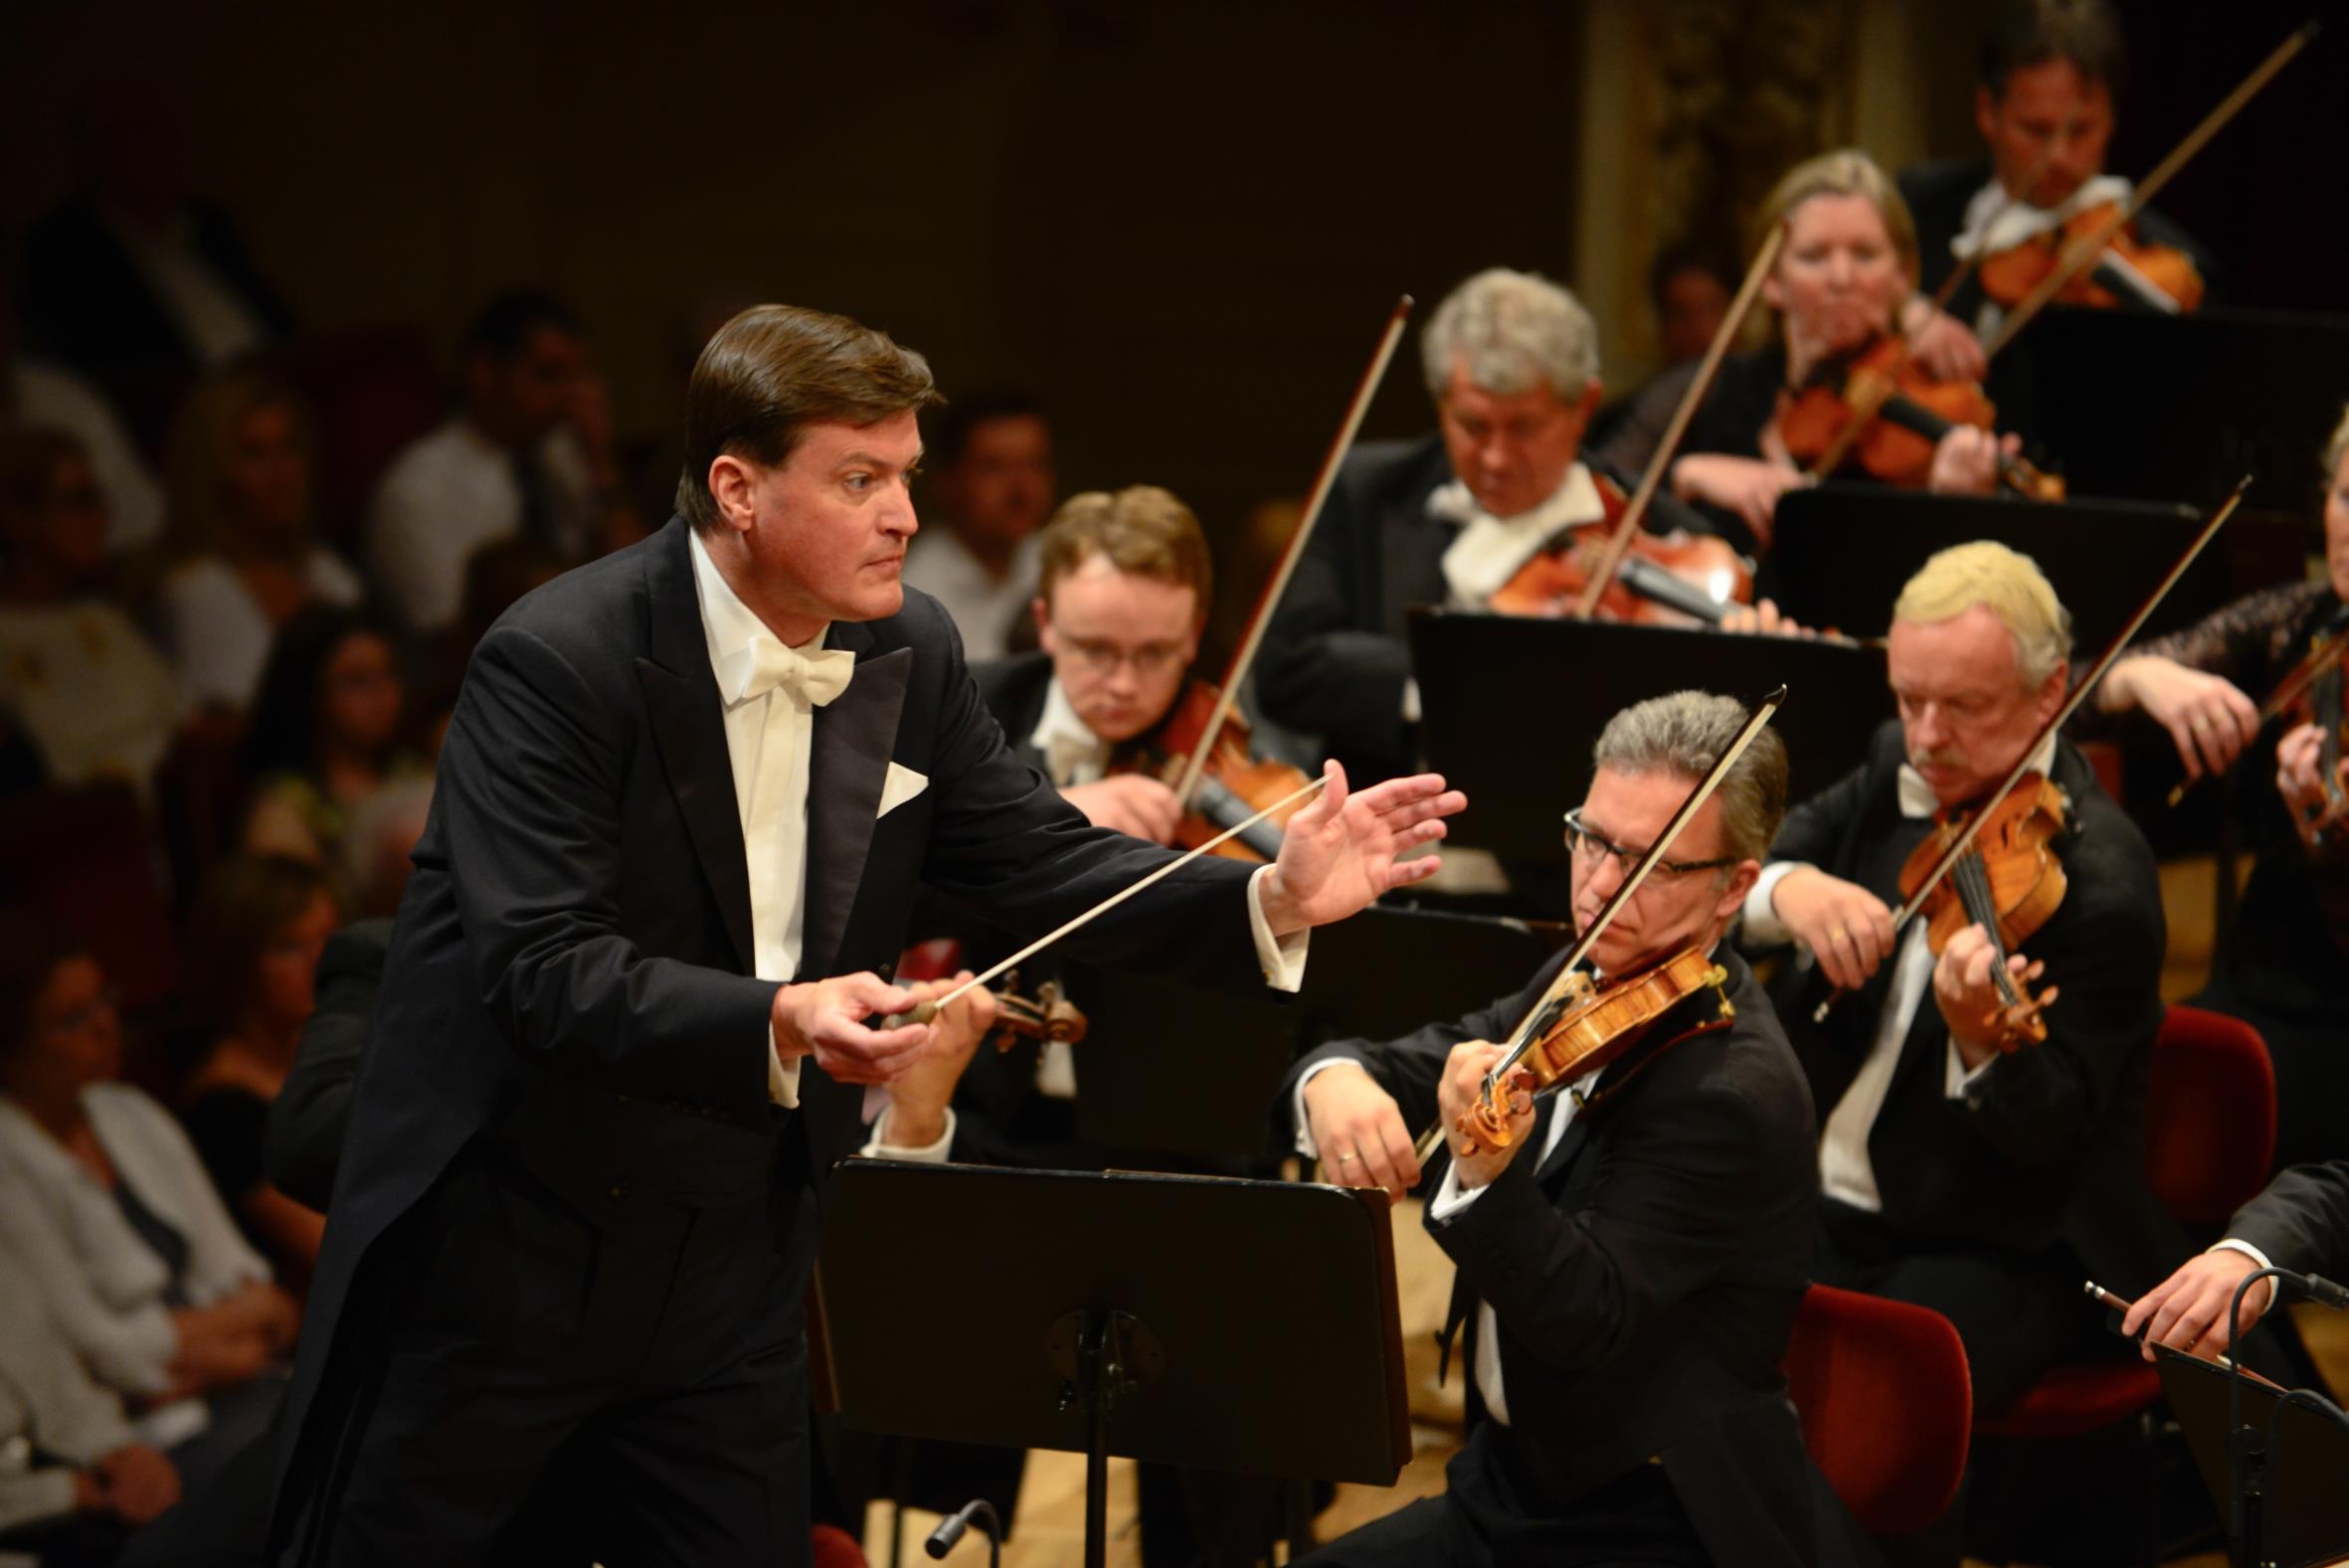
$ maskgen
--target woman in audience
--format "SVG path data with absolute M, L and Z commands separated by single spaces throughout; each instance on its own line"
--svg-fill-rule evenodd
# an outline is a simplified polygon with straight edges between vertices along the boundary
M 298 1286 L 314 1267 L 324 1227 L 323 1215 L 284 1196 L 267 1180 L 262 1156 L 269 1109 L 282 1088 L 304 1023 L 312 1010 L 314 974 L 327 940 L 341 923 L 325 874 L 314 865 L 280 856 L 241 855 L 224 860 L 208 875 L 195 900 L 186 947 L 198 1009 L 211 1043 L 187 1083 L 183 1120 L 215 1187 L 237 1216 L 247 1239 L 273 1262 L 279 1278 Z
M 281 627 L 254 706 L 241 770 L 254 788 L 243 839 L 250 852 L 283 854 L 319 866 L 337 881 L 337 897 L 348 906 L 356 890 L 340 885 L 344 841 L 351 819 L 373 796 L 422 771 L 400 754 L 406 699 L 392 640 L 375 622 L 356 610 L 311 605 Z
M 189 702 L 243 711 L 253 701 L 275 631 L 305 604 L 355 605 L 362 597 L 362 583 L 348 566 L 314 540 L 313 492 L 314 444 L 306 413 L 290 388 L 255 368 L 231 368 L 202 381 L 189 394 L 174 425 L 170 452 L 170 519 L 165 552 L 168 565 L 155 605 L 156 621 Z
M 201 1397 L 203 1438 L 177 1445 L 176 1458 L 191 1494 L 268 1424 L 283 1389 L 276 1368 L 296 1329 L 299 1310 L 238 1231 L 180 1126 L 151 1097 L 114 1080 L 121 1064 L 121 1031 L 99 964 L 51 922 L 22 917 L 0 923 L 0 1175 L 10 1195 L 0 1206 L 0 1244 L 24 1265 L 55 1322 L 98 1380 L 143 1406 Z
M 98 595 L 106 566 L 107 510 L 89 461 L 77 440 L 61 432 L 0 428 L 0 706 L 11 718 L 0 729 L 19 735 L 42 780 L 68 785 L 111 776 L 129 779 L 144 788 L 171 742 L 182 708 L 169 668 L 121 610 Z

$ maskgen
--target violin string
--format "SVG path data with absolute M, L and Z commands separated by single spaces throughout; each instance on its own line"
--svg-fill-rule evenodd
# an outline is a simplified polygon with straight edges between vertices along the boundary
M 1991 972 L 1993 983 L 2003 1002 L 2011 1006 L 2021 1006 L 2024 1000 L 2016 991 L 2007 963 L 2008 954 L 2000 928 L 1996 902 L 1989 884 L 1985 862 L 1978 845 L 1961 858 L 1950 879 L 1957 887 L 1961 904 L 1970 921 L 1981 926 L 1986 935 L 1992 956 Z

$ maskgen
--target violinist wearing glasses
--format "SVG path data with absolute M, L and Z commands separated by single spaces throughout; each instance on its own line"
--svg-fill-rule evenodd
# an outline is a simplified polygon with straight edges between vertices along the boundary
M 2070 617 L 2033 561 L 1986 541 L 1940 551 L 1907 583 L 1894 609 L 1887 663 L 1899 717 L 1878 732 L 1865 765 L 1791 812 L 1744 907 L 1748 946 L 1797 945 L 1774 992 L 1824 1115 L 1818 1158 L 1822 1198 L 1814 1276 L 1823 1283 L 1917 1303 L 1947 1314 L 1965 1343 L 1978 1411 L 1997 1411 L 2099 1328 L 2082 1278 L 2138 1289 L 2160 1277 L 2171 1243 L 2142 1179 L 2144 1079 L 2162 1007 L 2156 990 L 2165 937 L 2153 857 L 2140 832 L 2102 791 L 2078 751 L 2049 731 L 2069 693 Z M 1893 918 L 1963 824 L 1987 811 L 1982 833 L 1899 934 Z M 1990 799 L 2027 758 L 2031 765 L 2011 793 Z M 1822 1022 L 1815 1010 L 1841 992 Z
M 1546 962 L 1518 996 L 1388 1042 L 1335 1042 L 1302 1060 L 1277 1106 L 1297 1146 L 1335 1182 L 1403 1191 L 1421 1179 L 1412 1133 L 1439 1119 L 1446 1135 L 1426 1166 L 1429 1230 L 1459 1268 L 1447 1342 L 1465 1320 L 1471 1435 L 1449 1470 L 1449 1489 L 1347 1536 L 1306 1560 L 1315 1565 L 1836 1562 L 1853 1549 L 1851 1525 L 1811 1468 L 1778 1371 L 1805 1283 L 1816 1186 L 1811 1102 L 1768 999 L 1721 935 L 1737 914 L 1785 805 L 1784 746 L 1765 730 L 1746 748 L 1588 951 L 1598 983 L 1616 993 L 1694 957 L 1700 977 L 1603 1070 L 1509 1104 L 1505 1147 L 1464 1129 L 1509 1036 L 1549 991 L 1569 954 Z M 1725 757 L 1748 717 L 1733 699 L 1683 691 L 1621 711 L 1598 738 L 1589 792 L 1568 818 L 1573 909 L 1585 935 L 1698 784 Z
M 2338 1112 L 2349 1092 L 2349 1005 L 2334 979 L 2349 957 L 2349 774 L 2341 760 L 2342 678 L 2337 639 L 2349 615 L 2349 413 L 2322 455 L 2325 577 L 2259 591 L 2184 630 L 2152 641 L 2113 668 L 2094 697 L 2104 715 L 2138 711 L 2162 726 L 2175 741 L 2190 781 L 2245 763 L 2245 782 L 2257 794 L 2252 810 L 2255 863 L 2221 969 L 2193 1003 L 2245 1019 L 2266 1039 L 2277 1079 L 2277 1167 L 2349 1153 Z

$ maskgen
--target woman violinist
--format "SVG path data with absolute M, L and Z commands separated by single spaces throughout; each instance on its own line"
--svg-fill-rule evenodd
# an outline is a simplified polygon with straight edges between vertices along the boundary
M 1915 236 L 1907 211 L 1890 178 L 1863 153 L 1847 149 L 1809 159 L 1784 176 L 1762 205 L 1761 226 L 1786 225 L 1785 243 L 1762 290 L 1776 320 L 1778 341 L 1726 361 L 1670 473 L 1671 492 L 1714 513 L 1726 535 L 1766 551 L 1779 495 L 1811 482 L 1804 456 L 1789 440 L 1790 423 L 1806 394 L 1843 389 L 1854 364 L 1870 357 L 1901 360 L 1895 373 L 1902 395 L 1938 406 L 1946 432 L 1927 441 L 1902 429 L 1917 449 L 1893 480 L 1946 493 L 1988 493 L 1998 486 L 2002 456 L 2012 458 L 2019 443 L 1987 430 L 1991 408 L 1970 383 L 1935 382 L 1920 363 L 1897 351 L 1897 317 L 1913 292 L 1918 268 Z M 1846 458 L 1865 456 L 1865 439 Z
M 2323 454 L 2325 578 L 2262 589 L 2117 663 L 2096 695 L 2095 708 L 2106 715 L 2140 711 L 2168 730 L 2191 778 L 2229 769 L 2249 754 L 2259 796 L 2251 807 L 2255 862 L 2220 968 L 2195 1003 L 2245 1019 L 2262 1032 L 2274 1063 L 2278 1104 L 2277 1166 L 2349 1153 L 2338 1108 L 2349 1099 L 2349 1001 L 2336 979 L 2349 956 L 2349 836 L 2337 818 L 2337 797 L 2318 769 L 2326 738 L 2310 711 L 2325 704 L 2325 679 L 2310 680 L 2300 699 L 2283 704 L 2270 763 L 2260 708 L 2308 660 L 2313 647 L 2342 625 L 2349 595 L 2349 415 L 2345 415 Z M 2338 669 L 2330 701 L 2338 757 Z M 2346 784 L 2336 763 L 2332 783 L 2336 791 Z

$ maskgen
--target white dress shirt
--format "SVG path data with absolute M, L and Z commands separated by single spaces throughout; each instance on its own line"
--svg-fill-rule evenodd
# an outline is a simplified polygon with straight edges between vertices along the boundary
M 145 790 L 153 773 L 168 752 L 184 709 L 178 685 L 166 661 L 122 611 L 101 599 L 86 598 L 58 604 L 0 610 L 0 709 L 10 711 L 40 757 L 52 783 L 69 785 L 105 778 L 128 779 Z
M 157 627 L 178 674 L 183 694 L 191 705 L 217 704 L 241 710 L 252 703 L 277 629 L 243 576 L 224 557 L 206 556 L 186 562 L 167 577 L 158 591 L 155 611 Z M 339 558 L 321 547 L 309 551 L 301 570 L 303 584 L 313 601 L 336 606 L 357 605 L 364 596 L 364 584 Z
M 407 626 L 419 632 L 439 632 L 460 612 L 468 563 L 479 546 L 516 534 L 524 519 L 524 498 L 511 452 L 459 418 L 419 438 L 394 459 L 371 497 L 367 539 L 367 564 Z M 591 553 L 594 483 L 586 454 L 573 431 L 562 427 L 549 435 L 535 453 L 567 552 L 582 558 Z
M 1927 924 L 1921 917 L 1912 919 L 1900 937 L 1888 993 L 1868 1055 L 1822 1127 L 1820 1148 L 1822 1194 L 1868 1212 L 1881 1212 L 1882 1200 L 1868 1150 L 1869 1140 L 1894 1077 L 1913 1018 L 1930 992 L 1936 958 L 1929 949 Z M 1744 930 L 1754 941 L 1767 945 L 1793 940 L 1771 901 L 1779 881 L 1808 863 L 1780 860 L 1763 869 L 1743 908 Z M 1981 1081 L 1998 1063 L 1997 1057 L 1968 1070 L 1953 1037 L 1946 1045 L 1943 1094 L 1950 1100 L 1976 1104 Z M 1911 819 L 1931 817 L 1940 804 L 1923 778 L 1904 763 L 1897 776 L 1900 814 Z M 2031 766 L 2045 777 L 2053 770 L 2057 741 L 2051 736 L 2034 756 Z M 1806 965 L 1816 960 L 1806 948 L 1798 953 L 1797 961 Z
M 197 247 L 193 222 L 186 218 L 159 227 L 138 221 L 103 202 L 97 210 L 153 292 L 155 301 L 171 319 L 192 356 L 205 367 L 221 366 L 263 345 L 268 340 L 268 327 L 238 287 L 218 271 Z
M 950 527 L 936 526 L 921 530 L 909 549 L 902 582 L 939 600 L 961 632 L 967 659 L 974 662 L 1002 658 L 1009 650 L 1009 632 L 1039 589 L 1040 540 L 1032 535 L 1018 543 L 1002 580 L 996 580 Z
M 1556 492 L 1527 511 L 1510 518 L 1497 518 L 1479 506 L 1465 482 L 1455 479 L 1431 492 L 1425 507 L 1429 516 L 1459 525 L 1460 530 L 1442 556 L 1441 567 L 1453 608 L 1481 610 L 1536 554 L 1565 529 L 1604 519 L 1604 503 L 1589 468 L 1578 462 L 1570 466 Z

